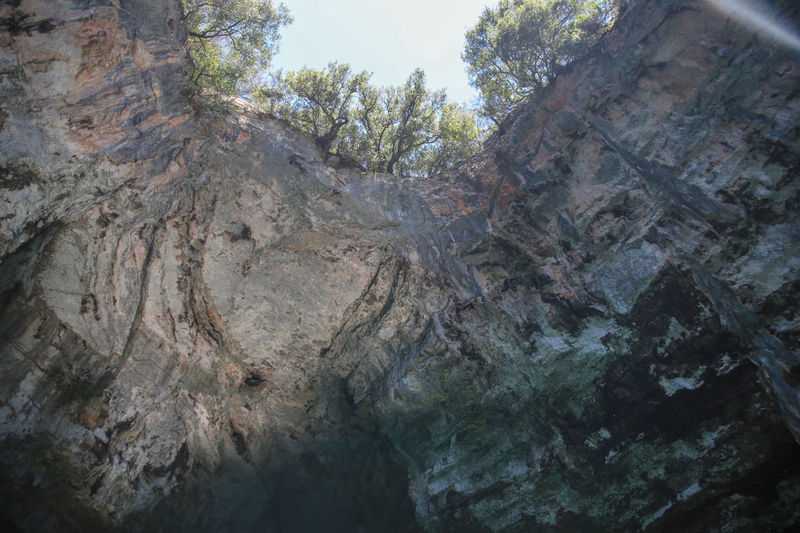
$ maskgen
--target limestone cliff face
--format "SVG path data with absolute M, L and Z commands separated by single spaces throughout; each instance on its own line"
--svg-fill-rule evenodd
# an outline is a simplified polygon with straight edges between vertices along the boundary
M 599 46 L 507 121 L 481 154 L 440 180 L 412 181 L 327 166 L 311 139 L 237 102 L 217 108 L 189 98 L 180 4 L 162 0 L 21 0 L 0 6 L 0 302 L 0 462 L 3 525 L 33 531 L 102 528 L 130 530 L 386 531 L 783 530 L 800 521 L 800 406 L 797 388 L 800 248 L 800 65 L 798 58 L 739 27 L 700 1 L 632 1 L 617 27 Z M 800 17 L 789 1 L 782 15 Z

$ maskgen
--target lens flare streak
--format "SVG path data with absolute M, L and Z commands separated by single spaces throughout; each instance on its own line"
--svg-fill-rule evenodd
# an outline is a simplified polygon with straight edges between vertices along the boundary
M 759 9 L 759 7 L 743 0 L 706 0 L 712 5 L 754 31 L 773 40 L 782 45 L 800 52 L 800 37 L 796 32 L 764 12 L 763 8 Z

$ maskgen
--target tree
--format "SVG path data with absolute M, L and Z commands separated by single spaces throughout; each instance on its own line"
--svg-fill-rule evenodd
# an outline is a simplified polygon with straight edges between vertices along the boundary
M 362 91 L 355 107 L 353 121 L 344 132 L 341 146 L 343 151 L 352 158 L 363 162 L 366 168 L 405 176 L 428 177 L 436 175 L 477 151 L 483 136 L 475 116 L 467 110 L 447 102 L 444 91 L 428 91 L 425 86 L 425 74 L 420 68 L 413 72 L 402 86 L 379 89 L 367 85 Z
M 475 114 L 461 106 L 451 103 L 446 103 L 441 110 L 438 122 L 438 139 L 436 143 L 422 153 L 422 157 L 416 162 L 414 173 L 421 175 L 435 176 L 454 166 L 477 152 L 485 135 Z
M 399 163 L 399 174 L 407 174 L 410 169 L 408 164 L 409 156 L 435 143 L 439 139 L 438 119 L 446 100 L 445 93 L 441 91 L 431 93 L 425 87 L 425 73 L 420 69 L 416 69 L 401 87 L 386 87 L 381 91 L 371 88 L 361 94 L 360 103 L 356 118 L 366 138 L 366 152 L 362 154 L 362 158 L 368 161 L 371 168 L 392 174 Z
M 369 76 L 366 72 L 354 73 L 348 65 L 329 63 L 324 71 L 306 67 L 298 71 L 274 76 L 272 85 L 262 88 L 256 95 L 257 101 L 276 115 L 287 120 L 296 127 L 312 134 L 323 151 L 333 153 L 358 162 L 365 169 L 409 176 L 429 176 L 437 174 L 450 167 L 457 159 L 466 157 L 477 149 L 481 136 L 476 117 L 465 110 L 447 102 L 444 91 L 427 91 L 424 72 L 417 68 L 402 86 L 379 88 L 369 85 Z
M 465 49 L 461 58 L 467 63 L 471 84 L 479 90 L 483 101 L 481 114 L 497 124 L 521 101 L 534 91 L 552 81 L 559 69 L 586 51 L 610 26 L 616 18 L 616 0 L 501 0 L 496 7 L 485 9 L 476 26 L 467 32 Z
M 265 71 L 278 47 L 280 27 L 293 21 L 283 3 L 276 6 L 269 0 L 183 0 L 185 16 L 189 31 L 187 43 L 195 65 L 194 81 L 221 94 L 232 95 L 250 90 L 252 85 L 258 81 L 258 73 Z
M 257 101 L 277 97 L 277 104 L 272 106 L 272 112 L 287 119 L 299 128 L 312 134 L 324 152 L 329 152 L 339 136 L 339 130 L 350 121 L 354 97 L 366 88 L 370 75 L 366 72 L 354 74 L 349 65 L 332 62 L 322 71 L 306 67 L 296 72 L 289 72 L 284 76 L 279 72 L 273 79 L 273 85 L 269 93 L 262 92 L 257 97 Z

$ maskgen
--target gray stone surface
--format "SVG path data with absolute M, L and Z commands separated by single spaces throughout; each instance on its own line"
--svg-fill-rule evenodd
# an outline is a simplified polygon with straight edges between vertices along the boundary
M 242 531 L 675 531 L 789 530 L 800 520 L 798 361 L 800 65 L 796 57 L 725 18 L 702 2 L 631 1 L 616 30 L 502 125 L 480 154 L 440 179 L 416 181 L 329 167 L 311 139 L 237 101 L 217 107 L 192 98 L 186 79 L 185 29 L 176 0 L 103 2 L 24 0 L 0 6 L 0 468 L 3 524 L 25 530 Z M 783 16 L 798 19 L 798 7 L 778 2 Z

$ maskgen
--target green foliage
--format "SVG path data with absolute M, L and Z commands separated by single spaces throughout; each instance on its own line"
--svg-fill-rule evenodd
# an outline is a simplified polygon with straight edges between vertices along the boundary
M 289 72 L 285 76 L 280 72 L 273 77 L 273 85 L 269 88 L 263 88 L 256 92 L 256 100 L 268 104 L 272 113 L 287 119 L 299 128 L 312 134 L 318 141 L 324 151 L 328 152 L 337 139 L 340 129 L 350 121 L 352 107 L 356 96 L 365 90 L 370 76 L 367 72 L 354 73 L 349 65 L 330 62 L 325 70 L 318 70 L 306 67 L 296 72 Z
M 258 80 L 260 72 L 267 68 L 278 45 L 280 27 L 292 21 L 288 11 L 281 3 L 276 7 L 271 0 L 182 0 L 189 32 L 188 45 L 195 67 L 193 81 L 220 94 L 233 95 L 249 91 Z
M 443 107 L 439 116 L 438 126 L 439 130 L 438 134 L 439 138 L 434 148 L 425 152 L 424 156 L 419 162 L 422 172 L 427 175 L 436 175 L 454 166 L 457 162 L 465 160 L 475 152 L 484 138 L 484 133 L 478 118 L 474 113 L 461 106 L 451 103 L 446 103 Z
M 360 164 L 364 169 L 417 177 L 438 175 L 475 153 L 483 139 L 485 118 L 498 124 L 517 103 L 552 80 L 560 68 L 585 51 L 614 22 L 616 0 L 501 0 L 496 7 L 486 9 L 475 27 L 467 32 L 467 43 L 462 58 L 466 61 L 472 84 L 480 90 L 483 102 L 479 117 L 471 111 L 446 101 L 445 92 L 426 89 L 424 72 L 417 68 L 401 86 L 380 88 L 370 85 L 368 72 L 354 72 L 349 65 L 332 62 L 322 71 L 307 67 L 294 72 L 273 74 L 269 83 L 264 76 L 280 37 L 279 29 L 292 20 L 285 6 L 269 0 L 182 0 L 189 30 L 188 46 L 195 66 L 193 81 L 219 95 L 250 94 L 271 112 L 314 136 L 323 151 L 335 154 Z
M 369 84 L 369 76 L 366 72 L 354 73 L 348 64 L 329 63 L 325 70 L 306 69 L 274 76 L 272 85 L 255 92 L 256 100 L 275 114 L 314 136 L 322 149 L 358 162 L 366 169 L 408 176 L 432 176 L 440 173 L 473 153 L 483 139 L 476 116 L 464 109 L 448 102 L 443 91 L 429 91 L 425 85 L 425 73 L 419 69 L 415 70 L 402 86 L 378 88 Z
M 188 46 L 194 62 L 193 81 L 219 95 L 251 94 L 256 102 L 300 129 L 312 134 L 322 150 L 355 162 L 367 170 L 387 172 L 405 176 L 431 176 L 438 175 L 475 152 L 483 139 L 482 129 L 475 114 L 446 100 L 444 91 L 430 91 L 425 87 L 425 73 L 417 68 L 401 86 L 379 88 L 369 84 L 370 75 L 365 72 L 354 72 L 349 65 L 333 62 L 321 70 L 306 67 L 295 72 L 273 74 L 268 82 L 264 75 L 277 45 L 280 27 L 292 21 L 283 4 L 274 5 L 272 0 L 182 0 L 189 30 Z
M 501 0 L 497 6 L 484 11 L 475 27 L 467 32 L 465 49 L 461 57 L 467 64 L 471 82 L 480 92 L 483 100 L 481 114 L 497 124 L 521 101 L 535 90 L 549 83 L 556 76 L 559 69 L 586 51 L 610 27 L 616 16 L 616 0 Z
M 445 93 L 441 91 L 431 93 L 425 87 L 425 76 L 423 70 L 417 69 L 409 77 L 402 87 L 387 87 L 381 91 L 373 90 L 363 93 L 356 119 L 366 137 L 359 159 L 366 161 L 368 167 L 391 173 L 395 172 L 395 166 L 400 175 L 413 174 L 415 169 L 414 159 L 420 156 L 426 146 L 433 145 L 438 139 L 438 118 L 445 103 Z

